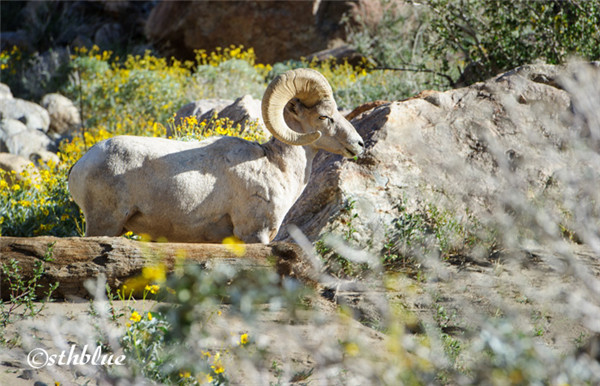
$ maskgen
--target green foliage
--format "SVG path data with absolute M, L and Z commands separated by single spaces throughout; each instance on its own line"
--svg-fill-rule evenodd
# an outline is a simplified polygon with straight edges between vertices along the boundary
M 24 51 L 15 46 L 0 53 L 0 79 L 10 87 L 11 91 L 14 96 L 36 101 L 40 99 L 46 94 L 55 91 L 68 80 L 70 69 L 68 65 L 69 56 L 66 50 L 62 49 L 51 49 L 42 54 Z
M 326 270 L 335 277 L 352 278 L 358 279 L 364 274 L 369 272 L 369 266 L 365 263 L 357 263 L 350 260 L 330 247 L 329 246 L 325 236 L 315 243 L 315 250 L 325 264 Z M 341 220 L 344 225 L 339 236 L 348 244 L 355 244 L 355 233 L 357 233 L 356 225 L 359 215 L 355 208 L 356 200 L 351 198 L 346 200 L 345 205 L 341 212 Z
M 441 70 L 448 73 L 454 65 L 459 65 L 463 80 L 469 83 L 481 80 L 512 68 L 539 60 L 553 64 L 562 63 L 572 55 L 592 61 L 600 58 L 600 4 L 595 1 L 566 0 L 562 1 L 516 1 L 507 6 L 506 2 L 498 0 L 463 0 L 459 1 L 433 0 L 426 3 L 432 12 L 427 44 L 428 50 L 433 56 L 441 59 Z M 458 62 L 453 63 L 450 59 L 459 57 Z
M 388 230 L 388 241 L 384 247 L 383 254 L 384 264 L 391 269 L 405 269 L 416 264 L 419 257 L 437 255 L 443 259 L 470 254 L 476 246 L 489 252 L 493 249 L 495 242 L 494 232 L 481 224 L 470 212 L 460 220 L 454 213 L 431 204 L 426 204 L 421 208 L 410 212 L 402 200 L 396 207 L 400 215 L 394 220 L 392 229 Z
M 265 79 L 261 70 L 245 60 L 239 59 L 231 59 L 216 66 L 208 64 L 198 66 L 193 76 L 193 86 L 188 93 L 188 97 L 196 99 L 211 98 L 234 99 L 244 95 L 250 95 L 254 97 L 260 99 L 266 87 Z
M 393 100 L 414 95 L 425 88 L 442 89 L 453 86 L 474 83 L 521 65 L 541 60 L 552 64 L 563 63 L 572 56 L 597 61 L 600 57 L 600 4 L 596 1 L 567 0 L 563 1 L 514 1 L 508 7 L 506 2 L 501 0 L 439 0 L 402 2 L 393 0 L 380 0 L 360 3 L 346 19 L 346 26 L 349 42 L 361 53 L 375 62 L 372 71 L 376 74 L 381 69 L 395 69 L 395 75 L 385 74 L 386 79 L 401 79 L 389 93 L 382 89 L 380 93 L 366 93 L 371 98 Z M 386 85 L 372 81 L 368 83 Z
M 453 83 L 447 74 L 439 72 L 439 68 L 436 64 L 437 59 L 428 54 L 424 40 L 430 16 L 426 8 L 394 0 L 378 0 L 380 1 L 361 2 L 357 5 L 351 15 L 347 15 L 345 19 L 348 40 L 357 50 L 371 61 L 369 77 L 361 81 L 358 87 L 363 93 L 364 101 L 404 99 L 414 95 L 427 88 L 444 89 Z
M 181 63 L 177 61 L 169 64 L 165 58 L 158 58 L 147 52 L 143 55 L 130 55 L 122 62 L 108 51 L 100 51 L 98 47 L 94 47 L 89 51 L 84 48 L 76 50 L 78 55 L 73 55 L 70 65 L 73 72 L 72 81 L 65 86 L 62 92 L 73 100 L 80 102 L 86 125 L 90 127 L 103 126 L 112 131 L 125 127 L 133 134 L 142 134 L 146 122 L 166 122 L 173 112 L 186 102 L 185 95 L 185 88 L 190 75 L 190 63 Z
M 162 382 L 166 382 L 169 378 L 168 374 L 165 374 L 164 368 L 168 363 L 168 358 L 163 351 L 164 345 L 164 338 L 170 326 L 164 319 L 163 315 L 157 312 L 149 312 L 140 314 L 130 306 L 130 322 L 127 323 L 125 334 L 122 338 L 121 342 L 125 354 L 129 360 L 128 362 L 133 370 L 134 374 L 140 374 L 147 378 Z
M 0 207 L 2 215 L 0 217 L 0 235 L 9 236 L 34 236 L 41 235 L 64 236 L 76 236 L 82 233 L 82 218 L 78 207 L 71 199 L 67 186 L 67 169 L 51 163 L 34 173 L 27 169 L 20 173 L 18 180 L 16 173 L 10 173 L 0 170 Z
M 53 251 L 54 243 L 49 243 L 43 260 L 35 260 L 31 278 L 27 279 L 23 276 L 18 261 L 12 259 L 7 263 L 3 263 L 0 267 L 0 277 L 2 284 L 9 292 L 9 300 L 6 302 L 0 299 L 0 325 L 3 329 L 7 324 L 15 322 L 13 318 L 17 312 L 21 312 L 17 316 L 21 318 L 28 317 L 33 317 L 39 313 L 44 309 L 46 302 L 50 301 L 52 294 L 58 287 L 58 282 L 51 284 L 45 289 L 41 280 L 45 272 L 44 262 L 53 261 Z M 44 295 L 39 298 L 39 294 L 44 289 Z
M 240 316 L 248 322 L 258 315 L 257 310 L 267 303 L 272 310 L 286 310 L 292 317 L 296 309 L 302 308 L 301 299 L 308 292 L 299 282 L 281 277 L 271 270 L 244 270 L 236 272 L 226 267 L 208 272 L 199 265 L 186 265 L 178 268 L 176 274 L 160 285 L 146 285 L 142 295 L 141 305 L 129 306 L 126 329 L 121 342 L 129 364 L 135 375 L 142 375 L 147 379 L 164 384 L 181 384 L 192 385 L 209 383 L 215 385 L 228 384 L 224 357 L 237 350 L 250 354 L 246 349 L 253 344 L 248 334 L 242 334 L 234 345 L 218 351 L 210 351 L 198 345 L 211 321 L 221 318 L 222 313 L 219 308 L 223 302 L 229 304 L 227 313 Z M 140 311 L 145 305 L 146 299 L 152 292 L 165 302 L 157 309 Z M 134 301 L 129 286 L 124 287 L 117 293 L 122 301 Z M 309 374 L 298 374 L 298 378 L 309 378 Z
M 234 124 L 229 118 L 219 118 L 216 114 L 206 121 L 198 122 L 196 116 L 185 117 L 178 126 L 174 126 L 174 119 L 170 119 L 168 124 L 173 126 L 173 138 L 183 141 L 200 141 L 212 136 L 229 136 L 240 137 L 247 140 L 263 143 L 269 139 L 259 126 L 257 121 L 248 121 L 243 125 L 238 124 L 234 126 Z

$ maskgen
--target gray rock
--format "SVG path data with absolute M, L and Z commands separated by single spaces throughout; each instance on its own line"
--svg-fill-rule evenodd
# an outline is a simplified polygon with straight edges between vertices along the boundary
M 115 46 L 122 40 L 123 34 L 123 29 L 121 25 L 117 23 L 106 23 L 101 26 L 96 32 L 94 36 L 94 43 L 100 47 L 104 49 L 111 48 Z
M 202 122 L 202 116 L 212 117 L 214 114 L 219 112 L 226 107 L 230 105 L 233 101 L 225 99 L 204 99 L 189 103 L 178 110 L 175 116 L 174 122 L 176 126 L 180 125 L 185 117 L 195 116 L 199 122 Z M 167 136 L 173 136 L 173 131 L 171 127 L 167 127 Z
M 2 31 L 2 38 L 0 41 L 0 50 L 10 50 L 15 46 L 20 47 L 20 49 L 27 52 L 33 48 L 31 40 L 26 30 L 24 29 L 20 29 L 16 31 Z
M 7 147 L 6 142 L 10 137 L 19 133 L 19 132 L 26 131 L 27 127 L 20 121 L 13 119 L 8 118 L 0 120 L 0 152 L 7 152 L 9 151 Z
M 249 122 L 258 122 L 259 126 L 267 136 L 270 134 L 264 125 L 261 108 L 261 101 L 256 99 L 249 95 L 246 95 L 237 99 L 230 105 L 226 107 L 218 113 L 218 118 L 227 118 L 231 120 L 234 126 L 239 124 L 242 128 Z M 203 117 L 203 119 L 211 117 L 209 116 Z
M 52 93 L 44 96 L 40 104 L 49 112 L 50 120 L 49 133 L 62 135 L 67 133 L 80 127 L 81 123 L 80 116 L 77 108 L 71 100 L 57 93 Z
M 268 7 L 260 2 L 225 2 L 221 1 L 181 2 L 166 2 L 157 2 L 146 22 L 145 29 L 146 35 L 153 44 L 164 56 L 186 57 L 193 56 L 194 49 L 205 49 L 209 51 L 223 46 L 224 42 L 234 42 L 254 49 L 258 63 L 274 63 L 302 56 L 328 48 L 344 35 L 341 21 L 343 16 L 351 10 L 350 2 L 342 1 L 284 1 L 270 2 Z M 223 20 L 230 20 L 232 25 L 224 26 Z
M 553 197 L 554 182 L 563 174 L 568 181 L 570 167 L 583 164 L 580 153 L 568 150 L 571 142 L 581 140 L 572 132 L 573 112 L 578 110 L 573 96 L 585 81 L 583 70 L 551 66 L 528 66 L 469 87 L 443 92 L 427 92 L 406 101 L 388 103 L 366 112 L 352 121 L 366 143 L 366 152 L 357 161 L 344 159 L 340 156 L 327 153 L 318 154 L 313 164 L 313 174 L 307 188 L 286 216 L 277 239 L 287 239 L 287 224 L 295 224 L 313 241 L 328 232 L 340 233 L 348 227 L 348 201 L 354 202 L 352 211 L 358 216 L 351 218 L 355 239 L 362 244 L 381 246 L 388 230 L 403 211 L 411 212 L 426 209 L 428 204 L 450 211 L 455 218 L 464 220 L 471 216 L 490 219 L 490 212 L 500 217 L 515 211 L 509 207 L 532 197 Z M 566 78 L 582 79 L 578 85 L 568 88 L 573 94 L 554 84 Z M 548 209 L 553 215 L 561 216 L 560 204 Z M 588 131 L 591 139 L 600 137 L 593 132 L 600 130 L 597 124 Z M 596 101 L 584 98 L 587 104 L 598 106 L 600 95 Z M 564 75 L 565 71 L 578 74 L 570 77 Z
M 49 137 L 39 130 L 32 130 L 28 129 L 28 130 L 21 131 L 9 137 L 5 143 L 9 152 L 29 159 L 33 154 L 54 149 L 54 143 Z
M 57 164 L 60 162 L 58 155 L 50 151 L 41 149 L 34 152 L 30 153 L 29 158 L 36 166 L 41 167 L 46 164 L 50 163 Z
M 2 83 L 0 83 L 0 99 L 12 99 L 13 97 L 13 96 L 10 89 L 6 84 Z
M 188 104 L 181 108 L 176 114 L 175 119 L 175 123 L 180 124 L 183 118 L 190 116 L 195 116 L 198 122 L 204 121 L 208 121 L 215 115 L 220 119 L 227 118 L 231 120 L 234 126 L 239 124 L 243 129 L 247 122 L 258 122 L 259 126 L 268 137 L 270 134 L 264 125 L 262 118 L 261 105 L 261 101 L 256 99 L 249 95 L 238 98 L 234 101 L 222 99 L 208 99 L 196 101 Z M 167 128 L 167 136 L 172 136 L 172 128 Z
M 38 130 L 44 132 L 44 133 L 48 131 L 50 123 L 50 117 L 47 111 L 37 104 L 17 98 L 11 99 L 0 99 L 0 118 L 8 118 L 18 120 L 22 122 L 31 130 Z

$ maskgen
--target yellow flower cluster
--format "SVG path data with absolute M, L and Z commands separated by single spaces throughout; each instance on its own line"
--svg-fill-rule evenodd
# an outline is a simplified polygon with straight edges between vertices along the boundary
M 22 54 L 17 46 L 13 46 L 10 50 L 5 50 L 0 53 L 0 71 L 7 71 L 11 75 L 15 75 L 17 72 L 17 68 L 18 64 L 22 61 Z
M 230 136 L 239 137 L 251 141 L 264 142 L 269 138 L 259 126 L 257 121 L 249 121 L 243 127 L 238 124 L 234 126 L 232 121 L 227 118 L 218 118 L 216 115 L 208 121 L 199 122 L 195 116 L 186 117 L 179 125 L 174 127 L 175 138 L 183 140 L 201 140 L 213 136 Z M 174 119 L 170 119 L 170 124 L 173 125 Z
M 129 319 L 130 320 L 135 323 L 140 322 L 142 318 L 141 319 L 141 315 L 136 311 L 135 312 L 134 310 Z
M 154 284 L 155 285 L 146 285 L 145 289 L 143 289 L 147 292 L 150 292 L 152 294 L 156 294 L 160 288 L 159 286 Z
M 237 45 L 231 45 L 225 48 L 216 47 L 215 51 L 209 53 L 205 50 L 195 50 L 196 62 L 200 65 L 204 65 L 217 66 L 229 60 L 240 60 L 245 61 L 254 66 L 256 63 L 256 56 L 253 48 L 245 49 L 243 45 L 235 46 Z M 271 70 L 271 65 L 264 65 L 260 64 L 259 67 Z
M 79 211 L 71 200 L 68 194 L 66 184 L 67 167 L 50 162 L 38 169 L 28 168 L 19 173 L 0 170 L 0 208 L 3 208 L 0 217 L 0 235 L 23 236 L 50 235 L 67 236 L 77 236 L 81 220 Z
M 222 243 L 227 249 L 235 255 L 239 257 L 243 257 L 246 253 L 246 249 L 245 245 L 243 241 L 234 236 L 230 236 L 225 238 Z

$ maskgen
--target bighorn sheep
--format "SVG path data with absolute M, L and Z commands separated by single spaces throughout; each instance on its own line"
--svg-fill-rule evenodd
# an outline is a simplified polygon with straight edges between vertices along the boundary
M 71 194 L 84 213 L 87 223 L 86 236 L 118 236 L 128 231 L 147 234 L 154 238 L 164 237 L 171 242 L 221 242 L 224 238 L 234 235 L 245 242 L 268 243 L 274 238 L 286 214 L 298 198 L 308 183 L 314 157 L 319 149 L 353 158 L 363 152 L 363 141 L 350 122 L 341 115 L 334 100 L 331 87 L 323 75 L 311 69 L 295 69 L 280 75 L 269 84 L 262 99 L 262 112 L 265 125 L 275 137 L 263 145 L 233 137 L 214 137 L 195 143 L 148 137 L 119 136 L 97 143 L 74 165 L 70 173 L 68 183 Z

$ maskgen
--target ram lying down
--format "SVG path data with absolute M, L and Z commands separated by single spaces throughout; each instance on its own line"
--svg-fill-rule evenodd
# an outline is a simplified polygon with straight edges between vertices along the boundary
M 319 149 L 349 157 L 360 155 L 364 146 L 363 141 L 352 125 L 339 113 L 329 83 L 319 72 L 308 69 L 295 69 L 280 75 L 269 84 L 262 99 L 262 111 L 265 124 L 274 137 L 268 143 L 260 144 L 233 137 L 213 137 L 200 142 L 187 142 L 149 137 L 119 136 L 100 142 L 90 149 L 71 169 L 68 183 L 71 194 L 84 213 L 87 225 L 86 236 L 117 236 L 129 231 L 139 234 L 147 234 L 156 239 L 163 237 L 172 242 L 220 242 L 225 238 L 233 235 L 247 243 L 268 243 L 274 238 L 286 214 L 298 198 L 309 181 L 313 159 Z

